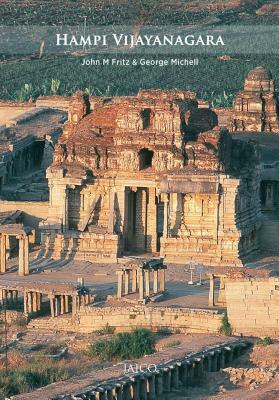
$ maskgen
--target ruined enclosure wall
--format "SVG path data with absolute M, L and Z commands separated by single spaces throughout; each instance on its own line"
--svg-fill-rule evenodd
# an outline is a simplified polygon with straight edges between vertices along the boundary
M 116 308 L 108 307 L 104 308 L 90 307 L 85 307 L 80 310 L 78 317 L 79 324 L 78 331 L 88 333 L 103 328 L 107 324 L 114 327 L 120 331 L 129 331 L 136 327 L 145 327 L 154 330 L 169 329 L 174 332 L 178 330 L 182 332 L 205 333 L 217 333 L 221 324 L 222 314 L 218 314 L 218 311 L 188 309 L 180 308 L 176 309 L 155 307 L 148 307 L 142 308 L 136 307 Z
M 65 111 L 68 111 L 69 103 L 71 98 L 70 97 L 62 96 L 40 96 L 36 101 L 36 107 L 46 107 L 53 108 Z
M 35 110 L 35 106 L 34 103 L 28 103 L 10 102 L 6 102 L 0 101 L 0 125 L 4 125 L 9 124 L 10 120 L 15 120 L 23 114 L 29 111 L 34 110 Z
M 262 337 L 267 336 L 278 338 L 279 332 L 279 278 L 270 278 L 265 280 L 255 280 L 249 279 L 241 281 L 239 280 L 226 280 L 226 296 L 228 317 L 233 329 L 234 333 L 239 335 L 241 334 L 249 336 L 258 336 Z
M 48 215 L 48 211 L 49 203 L 47 202 L 30 202 L 26 201 L 26 202 L 22 201 L 16 202 L 18 201 L 0 201 L 0 208 L 2 212 L 11 211 L 16 211 L 18 210 L 24 212 L 23 223 L 31 228 L 35 228 L 35 239 L 36 243 L 40 243 L 40 235 L 39 224 L 42 220 L 46 219 Z

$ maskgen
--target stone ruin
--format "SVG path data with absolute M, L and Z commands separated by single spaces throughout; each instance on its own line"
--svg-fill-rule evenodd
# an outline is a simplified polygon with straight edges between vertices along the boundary
M 259 246 L 260 210 L 260 159 L 258 145 L 251 140 L 246 140 L 230 135 L 230 121 L 225 129 L 218 126 L 218 117 L 212 109 L 200 108 L 194 92 L 172 90 L 142 90 L 135 96 L 108 98 L 95 98 L 92 102 L 85 93 L 77 92 L 72 98 L 69 105 L 68 121 L 64 126 L 63 133 L 56 145 L 52 164 L 47 171 L 50 195 L 48 219 L 41 223 L 43 249 L 57 258 L 71 256 L 78 259 L 102 262 L 114 262 L 124 254 L 151 253 L 163 257 L 168 262 L 188 263 L 192 261 L 214 266 L 241 265 L 246 256 L 258 250 Z M 257 95 L 265 105 L 266 126 L 276 129 L 277 115 L 271 113 L 271 103 L 275 104 L 274 85 L 269 73 L 258 67 L 249 74 L 245 82 L 245 90 L 237 95 L 232 113 L 234 120 L 257 117 L 253 108 L 239 114 L 237 107 L 240 98 L 249 94 L 252 104 Z M 248 130 L 256 127 L 252 124 L 243 126 Z
M 167 267 L 164 263 L 162 259 L 155 259 L 147 261 L 127 264 L 123 267 L 117 270 L 118 281 L 117 290 L 117 298 L 132 303 L 142 303 L 144 304 L 150 301 L 154 302 L 160 300 L 164 295 L 166 291 L 165 286 L 165 271 Z
M 262 67 L 257 67 L 250 71 L 245 79 L 244 90 L 239 92 L 235 98 L 232 116 L 232 131 L 243 131 L 266 132 L 274 132 L 279 133 L 278 110 L 278 105 L 275 90 L 275 84 L 270 72 Z

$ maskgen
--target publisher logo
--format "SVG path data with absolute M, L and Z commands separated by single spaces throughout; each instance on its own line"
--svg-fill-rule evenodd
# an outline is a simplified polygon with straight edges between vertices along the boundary
M 144 372 L 144 371 L 153 372 L 157 372 L 157 368 L 156 364 L 146 364 L 148 363 L 140 364 L 131 364 L 125 363 L 124 366 L 124 373 L 126 374 Z

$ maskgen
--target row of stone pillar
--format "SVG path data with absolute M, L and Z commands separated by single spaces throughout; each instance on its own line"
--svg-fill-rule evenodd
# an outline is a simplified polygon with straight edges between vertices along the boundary
M 91 299 L 90 294 L 76 295 L 66 295 L 62 294 L 64 295 L 49 295 L 51 314 L 52 317 L 56 317 L 63 314 L 68 313 L 70 309 L 71 304 L 73 318 L 74 317 L 75 317 L 77 313 L 81 306 L 84 306 L 89 304 Z
M 39 312 L 41 310 L 42 300 L 42 294 L 37 292 L 33 292 L 29 291 L 31 292 L 24 292 L 24 314 L 28 314 L 35 313 Z
M 124 295 L 126 295 L 134 293 L 139 292 L 139 297 L 141 301 L 144 297 L 148 297 L 152 294 L 154 294 L 165 291 L 165 269 L 144 269 L 140 268 L 136 269 L 128 269 L 117 270 L 118 280 L 117 298 L 120 298 Z M 153 287 L 151 287 L 151 283 L 150 274 L 153 274 Z
M 18 302 L 18 292 L 17 290 L 3 289 L 1 290 L 0 291 L 0 302 L 2 306 L 4 303 L 5 302 L 11 304 L 17 304 Z
M 49 295 L 50 307 L 51 313 L 51 317 L 56 317 L 60 315 L 62 315 L 69 312 L 69 296 L 67 295 Z
M 151 373 L 150 371 L 128 377 L 124 377 L 120 379 L 115 383 L 110 383 L 99 386 L 75 395 L 68 395 L 60 396 L 56 399 L 67 400 L 139 400 L 160 400 L 163 393 L 167 393 L 178 390 L 181 387 L 192 385 L 201 377 L 204 372 L 215 372 L 224 367 L 230 364 L 232 360 L 240 354 L 243 348 L 246 348 L 246 343 L 243 342 L 226 346 L 221 346 L 196 355 L 156 368 Z

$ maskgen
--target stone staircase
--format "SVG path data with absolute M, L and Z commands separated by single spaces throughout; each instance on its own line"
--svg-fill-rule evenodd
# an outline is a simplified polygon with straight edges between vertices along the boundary
M 44 332 L 53 331 L 76 332 L 77 330 L 77 325 L 75 321 L 72 318 L 71 314 L 67 314 L 69 315 L 64 315 L 56 317 L 46 317 L 33 319 L 28 323 L 27 328 L 28 329 L 32 329 L 46 331 Z

